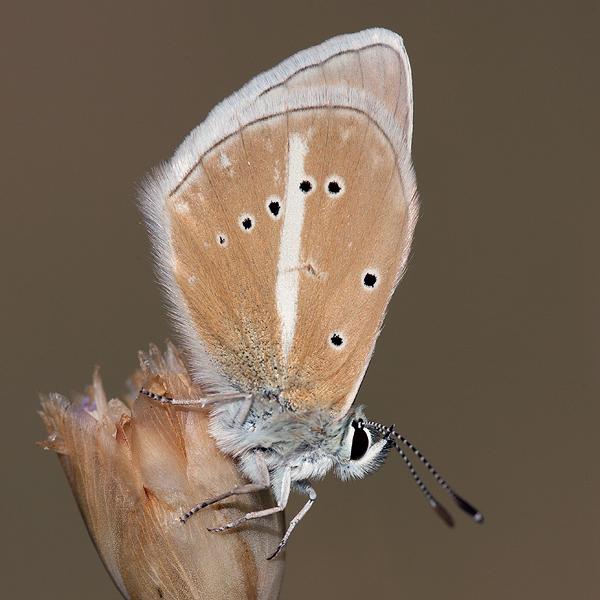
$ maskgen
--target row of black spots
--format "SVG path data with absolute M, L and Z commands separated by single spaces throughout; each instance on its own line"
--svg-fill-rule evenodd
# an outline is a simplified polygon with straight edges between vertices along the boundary
M 337 176 L 332 176 L 325 181 L 324 189 L 328 196 L 333 197 L 339 197 L 343 194 L 345 187 L 342 179 Z M 314 189 L 315 185 L 314 181 L 307 179 L 300 181 L 299 188 L 303 193 L 308 195 Z
M 282 211 L 282 205 L 280 199 L 276 196 L 271 196 L 267 199 L 266 206 L 267 212 L 273 219 L 277 220 L 281 217 Z M 340 178 L 328 180 L 326 185 L 326 189 L 330 195 L 338 195 L 342 193 L 343 189 Z M 242 230 L 248 232 L 254 228 L 255 220 L 251 214 L 246 214 L 241 216 L 238 222 Z M 300 189 L 303 193 L 308 194 L 314 189 L 314 182 L 307 179 L 300 182 Z M 220 245 L 225 246 L 227 242 L 225 235 L 220 235 L 218 239 Z
M 271 196 L 267 199 L 266 208 L 271 217 L 276 220 L 280 218 L 282 211 L 282 207 L 281 202 L 277 196 Z M 343 194 L 343 185 L 341 178 L 335 177 L 329 179 L 326 184 L 325 188 L 328 194 L 332 196 Z M 255 226 L 255 220 L 252 214 L 243 214 L 238 221 L 241 229 L 246 232 L 250 232 Z M 303 193 L 308 194 L 314 189 L 314 182 L 307 179 L 301 182 L 299 187 Z M 227 237 L 223 234 L 217 235 L 217 242 L 224 247 L 227 245 Z M 365 287 L 374 287 L 375 281 L 372 285 L 365 282 Z

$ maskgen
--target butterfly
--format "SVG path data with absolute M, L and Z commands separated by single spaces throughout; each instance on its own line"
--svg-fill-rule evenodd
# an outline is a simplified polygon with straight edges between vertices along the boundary
M 191 132 L 170 160 L 156 169 L 144 183 L 140 203 L 148 225 L 159 277 L 196 384 L 203 394 L 200 398 L 174 399 L 142 391 L 158 401 L 183 406 L 211 406 L 210 432 L 222 452 L 235 458 L 249 483 L 203 502 L 181 517 L 183 522 L 203 508 L 228 497 L 270 488 L 277 503 L 275 507 L 251 513 L 214 531 L 220 531 L 285 509 L 291 490 L 309 497 L 305 505 L 293 519 L 271 559 L 283 549 L 293 529 L 314 503 L 316 495 L 311 483 L 333 469 L 342 480 L 358 478 L 379 468 L 392 447 L 399 451 L 433 508 L 451 525 L 453 519 L 424 486 L 398 441 L 417 454 L 458 505 L 479 522 L 482 514 L 457 495 L 410 443 L 392 428 L 370 421 L 354 401 L 372 355 L 390 298 L 405 270 L 418 213 L 418 196 L 411 156 L 413 109 L 411 70 L 402 39 L 386 29 L 373 29 L 337 37 L 297 54 L 254 79 L 214 108 L 203 123 Z

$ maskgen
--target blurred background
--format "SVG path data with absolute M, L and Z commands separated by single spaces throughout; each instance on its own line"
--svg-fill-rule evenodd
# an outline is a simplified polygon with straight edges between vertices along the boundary
M 402 35 L 412 63 L 415 101 L 414 160 L 423 205 L 408 271 L 395 295 L 377 349 L 358 398 L 372 419 L 391 424 L 421 449 L 447 480 L 486 515 L 480 527 L 455 509 L 456 527 L 451 531 L 433 514 L 399 457 L 392 455 L 375 476 L 345 484 L 331 476 L 315 486 L 320 499 L 290 539 L 282 599 L 385 597 L 415 600 L 597 598 L 600 589 L 599 498 L 599 193 L 599 3 L 578 1 L 421 2 L 416 0 L 219 2 L 106 0 L 97 2 L 10 2 L 4 5 L 0 35 L 1 203 L 1 333 L 3 345 L 2 476 L 3 528 L 1 598 L 110 600 L 120 598 L 92 546 L 56 456 L 33 445 L 46 434 L 37 414 L 37 390 L 67 392 L 84 389 L 97 362 L 109 394 L 119 396 L 139 351 L 172 335 L 151 267 L 149 245 L 135 203 L 135 185 L 150 168 L 169 156 L 213 106 L 252 77 L 296 52 L 338 34 L 381 25 Z M 424 480 L 449 509 L 451 502 L 426 475 Z M 305 501 L 293 497 L 287 518 Z

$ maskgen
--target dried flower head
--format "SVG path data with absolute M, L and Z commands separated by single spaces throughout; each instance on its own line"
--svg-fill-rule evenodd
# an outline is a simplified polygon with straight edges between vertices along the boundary
M 248 598 L 265 599 L 277 598 L 283 577 L 284 559 L 266 560 L 283 535 L 283 517 L 280 513 L 226 532 L 212 533 L 208 531 L 240 517 L 248 512 L 271 507 L 274 503 L 269 491 L 233 497 L 201 510 L 184 524 L 179 518 L 199 502 L 246 483 L 236 468 L 235 461 L 219 452 L 208 432 L 209 409 L 172 407 L 137 394 L 142 385 L 157 394 L 191 398 L 199 396 L 176 349 L 170 344 L 164 356 L 153 346 L 148 354 L 140 353 L 141 371 L 137 371 L 128 382 L 131 395 L 122 400 L 107 400 L 97 368 L 86 395 L 70 401 L 58 394 L 42 395 L 42 417 L 50 435 L 39 445 L 57 452 L 91 536 L 112 578 L 124 597 L 136 600 L 221 598 L 234 599 Z

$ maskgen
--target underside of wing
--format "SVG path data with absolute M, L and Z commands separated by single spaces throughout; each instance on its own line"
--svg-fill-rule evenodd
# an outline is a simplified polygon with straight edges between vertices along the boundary
M 412 124 L 412 96 L 409 64 L 400 37 L 386 30 L 371 30 L 334 39 L 298 54 L 258 77 L 213 110 L 205 122 L 192 132 L 171 160 L 147 182 L 141 206 L 149 222 L 159 273 L 198 382 L 209 390 L 239 389 L 274 393 L 297 409 L 329 408 L 343 413 L 353 400 L 373 350 L 389 299 L 405 267 L 417 213 L 416 185 L 410 159 Z

